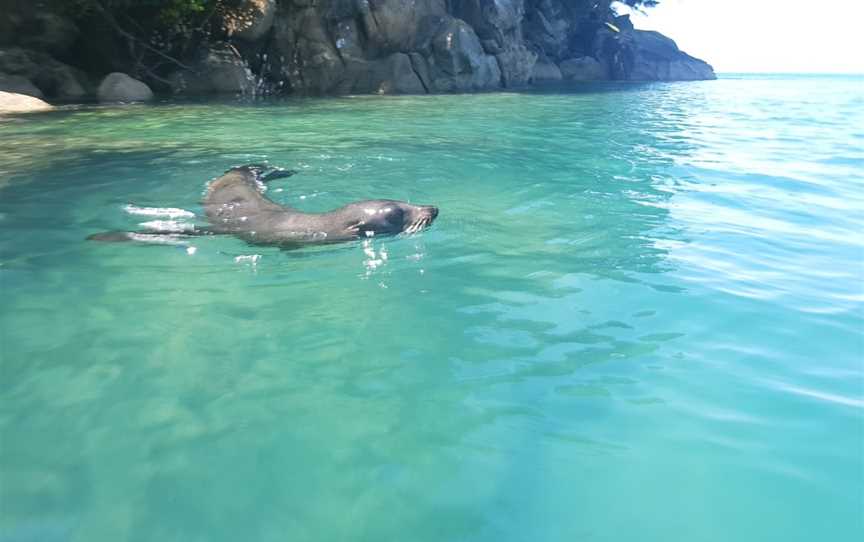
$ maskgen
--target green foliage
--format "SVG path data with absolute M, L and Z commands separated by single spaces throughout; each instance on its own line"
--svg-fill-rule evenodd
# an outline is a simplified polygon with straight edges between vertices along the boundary
M 215 3 L 215 0 L 162 0 L 157 3 L 163 4 L 160 7 L 159 17 L 164 24 L 174 24 L 186 21 L 192 18 L 196 15 L 203 13 Z M 149 0 L 155 2 L 158 0 Z
M 165 77 L 177 68 L 189 69 L 187 63 L 203 42 L 209 39 L 214 31 L 213 21 L 219 20 L 214 15 L 228 3 L 237 0 L 43 0 L 42 6 L 75 20 L 81 28 L 86 29 L 99 38 L 100 44 L 117 47 L 105 53 L 99 61 L 113 69 L 118 63 L 125 65 L 124 70 L 151 83 L 169 84 Z
M 631 7 L 636 8 L 646 8 L 655 7 L 659 2 L 659 0 L 618 0 Z
M 143 17 L 142 22 L 147 23 L 153 21 L 166 25 L 171 25 L 194 22 L 197 17 L 207 12 L 218 4 L 221 0 L 53 0 L 53 4 L 63 12 L 77 19 L 83 19 L 103 10 L 114 15 L 127 15 L 134 14 Z

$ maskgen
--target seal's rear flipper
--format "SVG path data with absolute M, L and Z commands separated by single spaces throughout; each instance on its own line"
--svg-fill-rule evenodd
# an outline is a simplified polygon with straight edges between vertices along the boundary
M 287 170 L 282 168 L 274 167 L 264 164 L 248 164 L 250 165 L 241 166 L 233 168 L 227 171 L 238 171 L 247 174 L 252 175 L 255 180 L 266 183 L 276 179 L 290 177 L 298 172 L 295 170 Z

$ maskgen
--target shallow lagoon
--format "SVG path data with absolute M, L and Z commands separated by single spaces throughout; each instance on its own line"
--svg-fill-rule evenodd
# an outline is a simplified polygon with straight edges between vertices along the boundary
M 724 77 L 716 82 L 585 87 L 569 92 L 222 102 L 83 108 L 0 121 L 0 293 L 0 540 L 150 541 L 237 540 L 618 540 L 768 541 L 853 540 L 864 536 L 864 343 L 864 175 L 864 103 L 861 78 Z M 271 198 L 308 210 L 325 210 L 358 198 L 385 197 L 439 205 L 442 213 L 433 228 L 418 235 L 288 253 L 227 238 L 197 238 L 184 247 L 85 243 L 91 232 L 131 228 L 151 218 L 126 213 L 124 206 L 178 207 L 197 212 L 204 183 L 232 165 L 264 160 L 302 173 L 270 186 Z

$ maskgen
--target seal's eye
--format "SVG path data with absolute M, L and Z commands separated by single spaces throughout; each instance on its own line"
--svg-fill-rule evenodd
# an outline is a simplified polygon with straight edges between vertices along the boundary
M 396 224 L 398 225 L 403 222 L 404 212 L 402 208 L 398 207 L 388 207 L 382 210 L 385 215 L 388 222 L 392 224 Z

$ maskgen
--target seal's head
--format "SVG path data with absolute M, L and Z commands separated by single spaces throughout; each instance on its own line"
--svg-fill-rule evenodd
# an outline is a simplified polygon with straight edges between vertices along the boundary
M 401 233 L 415 233 L 430 226 L 438 214 L 438 208 L 434 206 L 417 205 L 391 200 L 374 200 L 356 204 L 362 210 L 362 218 L 357 226 L 359 236 L 388 235 L 395 235 Z

